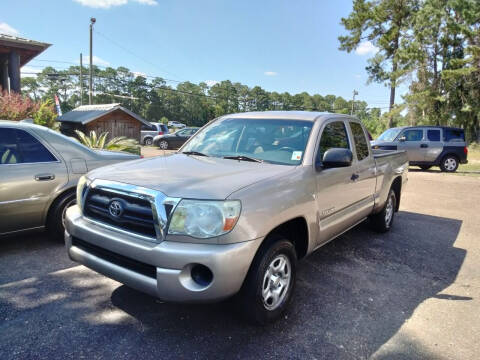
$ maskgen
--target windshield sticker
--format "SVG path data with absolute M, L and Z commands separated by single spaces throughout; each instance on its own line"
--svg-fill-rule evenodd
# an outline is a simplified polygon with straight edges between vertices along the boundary
M 291 160 L 300 160 L 302 156 L 303 151 L 293 151 L 292 153 Z

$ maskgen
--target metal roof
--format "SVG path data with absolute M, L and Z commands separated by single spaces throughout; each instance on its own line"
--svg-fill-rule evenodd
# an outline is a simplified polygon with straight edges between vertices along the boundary
M 16 49 L 20 52 L 20 61 L 22 66 L 49 47 L 52 44 L 37 41 L 20 37 L 4 34 L 0 34 L 0 47 Z
M 68 112 L 57 118 L 57 121 L 62 122 L 66 122 L 79 123 L 84 125 L 101 117 L 114 111 L 119 110 L 124 112 L 146 125 L 151 126 L 150 123 L 138 115 L 123 107 L 118 103 L 109 104 L 87 105 L 80 106 Z

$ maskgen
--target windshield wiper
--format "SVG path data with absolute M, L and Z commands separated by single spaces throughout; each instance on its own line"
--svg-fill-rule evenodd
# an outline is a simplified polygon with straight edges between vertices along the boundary
M 185 151 L 181 153 L 188 155 L 192 155 L 203 156 L 207 157 L 209 156 L 205 154 L 197 151 Z
M 242 161 L 259 162 L 263 162 L 263 160 L 258 159 L 242 155 L 237 155 L 239 156 L 226 156 L 222 157 L 225 159 L 229 159 Z

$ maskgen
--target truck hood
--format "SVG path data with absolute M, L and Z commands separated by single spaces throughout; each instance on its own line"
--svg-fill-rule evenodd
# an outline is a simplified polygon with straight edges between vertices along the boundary
M 125 163 L 120 163 L 96 169 L 88 174 L 88 178 L 92 180 L 99 179 L 126 183 L 160 191 L 171 197 L 206 199 L 225 199 L 233 192 L 259 181 L 294 170 L 294 166 L 250 162 L 211 157 L 189 156 L 177 153 L 172 155 L 162 156 Z

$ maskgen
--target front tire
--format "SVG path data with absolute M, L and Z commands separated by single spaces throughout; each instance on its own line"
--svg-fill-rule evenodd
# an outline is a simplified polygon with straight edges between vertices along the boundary
M 440 167 L 443 172 L 455 172 L 457 169 L 459 165 L 459 161 L 457 157 L 453 155 L 446 155 L 442 160 L 440 164 Z
M 383 208 L 380 212 L 369 217 L 371 227 L 376 231 L 382 233 L 388 232 L 390 230 L 393 223 L 396 207 L 397 201 L 395 193 L 391 188 L 386 202 Z
M 67 208 L 71 206 L 76 204 L 76 192 L 67 192 L 55 200 L 50 209 L 47 221 L 47 229 L 50 234 L 54 239 L 59 241 L 63 241 L 64 237 L 65 227 L 65 216 Z
M 169 148 L 169 144 L 168 141 L 164 140 L 161 140 L 159 143 L 159 148 L 163 150 L 167 150 Z
M 263 325 L 271 322 L 279 318 L 286 310 L 291 300 L 295 285 L 297 257 L 295 249 L 292 243 L 286 239 L 279 237 L 269 241 L 263 245 L 257 253 L 253 261 L 238 297 L 240 310 L 243 315 L 252 323 Z

